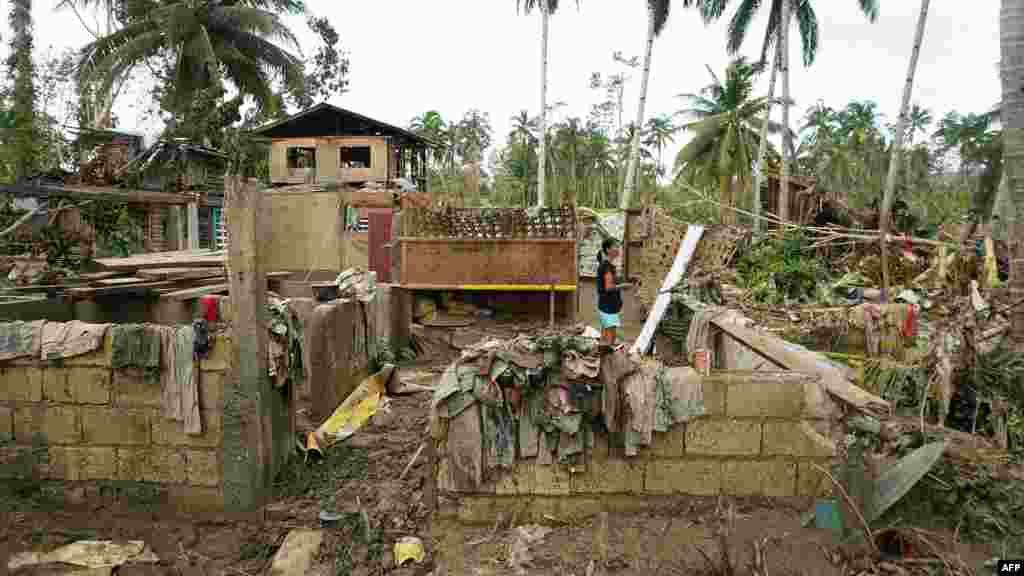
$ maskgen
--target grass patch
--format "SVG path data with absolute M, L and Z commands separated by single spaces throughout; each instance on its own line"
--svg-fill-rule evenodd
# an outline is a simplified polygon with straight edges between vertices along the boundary
M 279 474 L 275 482 L 275 496 L 277 500 L 293 498 L 315 498 L 326 500 L 333 496 L 340 482 L 365 477 L 368 466 L 369 458 L 364 450 L 356 449 L 341 443 L 326 450 L 324 459 L 320 461 L 311 460 L 307 463 L 300 458 L 291 458 Z
M 383 534 L 380 528 L 368 526 L 360 513 L 344 513 L 335 530 L 336 536 L 334 540 L 334 576 L 349 576 L 355 567 L 376 564 L 386 551 Z
M 276 547 L 272 544 L 262 540 L 256 541 L 251 540 L 242 543 L 239 554 L 239 559 L 242 561 L 256 560 L 265 561 L 271 558 L 276 551 Z
M 0 440 L 0 452 L 10 456 L 0 465 L 0 510 L 8 511 L 51 511 L 63 505 L 63 496 L 61 492 L 53 489 L 42 481 L 42 471 L 49 466 L 49 455 L 47 442 L 44 436 L 38 434 L 33 437 L 32 446 L 16 446 L 13 440 Z

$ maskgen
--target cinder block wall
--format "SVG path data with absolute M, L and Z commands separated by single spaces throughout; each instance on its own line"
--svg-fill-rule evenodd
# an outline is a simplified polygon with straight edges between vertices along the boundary
M 580 465 L 542 465 L 531 459 L 517 459 L 515 470 L 495 473 L 491 481 L 472 492 L 456 492 L 448 468 L 447 440 L 436 445 L 435 476 L 441 514 L 453 516 L 466 523 L 492 523 L 499 512 L 520 514 L 519 521 L 548 514 L 563 518 L 585 516 L 606 509 L 625 511 L 655 508 L 668 496 L 746 496 L 787 497 L 831 495 L 831 483 L 811 465 L 816 464 L 827 470 L 836 455 L 836 446 L 826 435 L 832 423 L 815 417 L 807 400 L 822 393 L 817 377 L 793 372 L 720 371 L 702 379 L 706 415 L 662 433 L 655 432 L 653 443 L 634 457 L 626 458 L 621 447 L 608 437 L 595 433 L 595 446 Z
M 140 370 L 114 370 L 111 366 L 111 338 L 109 332 L 102 350 L 65 360 L 58 364 L 29 359 L 0 364 L 0 437 L 9 440 L 0 456 L 0 464 L 10 464 L 19 452 L 31 448 L 34 442 L 42 442 L 47 458 L 38 458 L 32 472 L 36 479 L 55 484 L 56 491 L 73 500 L 122 495 L 142 490 L 156 497 L 146 505 L 158 504 L 184 514 L 221 512 L 223 508 L 223 413 L 225 381 L 229 367 L 230 340 L 217 336 L 208 357 L 201 361 L 199 385 L 203 432 L 200 436 L 185 435 L 182 423 L 165 418 L 161 412 L 161 383 L 147 381 Z M 0 466 L 0 470 L 10 471 L 10 466 Z M 132 509 L 132 502 L 120 502 Z

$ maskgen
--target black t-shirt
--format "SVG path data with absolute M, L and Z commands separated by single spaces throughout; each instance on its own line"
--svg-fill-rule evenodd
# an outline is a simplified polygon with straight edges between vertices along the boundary
M 608 314 L 615 314 L 620 312 L 622 307 L 622 302 L 621 291 L 618 289 L 605 290 L 604 286 L 606 273 L 610 272 L 612 276 L 612 282 L 615 283 L 617 274 L 615 266 L 608 260 L 602 260 L 598 268 L 597 273 L 598 280 L 597 284 L 598 302 L 598 307 L 601 312 Z

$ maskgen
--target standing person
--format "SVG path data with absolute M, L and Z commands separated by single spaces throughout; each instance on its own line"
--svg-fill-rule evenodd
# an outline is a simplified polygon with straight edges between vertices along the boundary
M 610 348 L 615 346 L 617 335 L 617 329 L 622 326 L 620 313 L 623 305 L 621 291 L 632 286 L 628 283 L 616 284 L 617 272 L 614 262 L 620 254 L 619 244 L 614 238 L 606 238 L 598 255 L 597 285 L 598 303 L 598 314 L 601 323 L 603 344 Z

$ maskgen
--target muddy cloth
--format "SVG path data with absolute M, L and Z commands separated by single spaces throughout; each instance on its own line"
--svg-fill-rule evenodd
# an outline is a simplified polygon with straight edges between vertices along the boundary
M 208 322 L 204 319 L 193 320 L 194 344 L 194 353 L 197 358 L 206 358 L 209 353 L 212 344 L 210 339 L 209 326 Z
M 657 388 L 656 369 L 652 369 L 650 365 L 643 365 L 641 369 L 628 377 L 623 384 L 625 395 L 626 407 L 624 433 L 626 456 L 637 456 L 640 446 L 649 446 L 653 439 L 657 401 Z
M 6 323 L 0 323 L 0 361 L 6 361 L 23 357 L 34 357 L 40 354 L 42 332 L 45 321 L 26 322 L 18 321 Z
M 139 324 L 120 324 L 114 326 L 112 330 L 112 365 L 113 369 L 136 368 L 156 372 L 160 370 L 161 347 L 161 333 L 158 326 L 151 326 Z
M 515 440 L 516 434 L 514 420 L 510 411 L 506 406 L 495 407 L 484 404 L 482 408 L 482 435 L 485 458 L 485 472 L 496 468 L 513 469 L 515 460 Z
M 161 373 L 162 395 L 162 413 L 165 418 L 184 423 L 184 430 L 187 435 L 202 435 L 202 423 L 200 414 L 198 364 L 194 357 L 194 332 L 191 326 L 161 326 L 156 328 L 160 335 L 163 365 Z
M 47 322 L 42 326 L 40 351 L 42 360 L 51 360 L 78 356 L 92 352 L 102 347 L 105 336 L 111 324 L 91 324 L 78 321 L 72 321 L 67 323 Z
M 675 424 L 686 422 L 696 417 L 706 414 L 702 392 L 702 379 L 699 373 L 691 367 L 677 367 L 669 368 L 661 367 L 658 371 L 656 377 L 656 404 L 654 430 L 660 432 L 666 432 Z
M 270 341 L 268 347 L 269 374 L 275 386 L 280 388 L 286 385 L 300 385 L 307 378 L 303 360 L 303 340 L 302 323 L 295 311 L 288 305 L 288 301 L 271 298 L 267 305 L 268 329 L 270 333 Z

